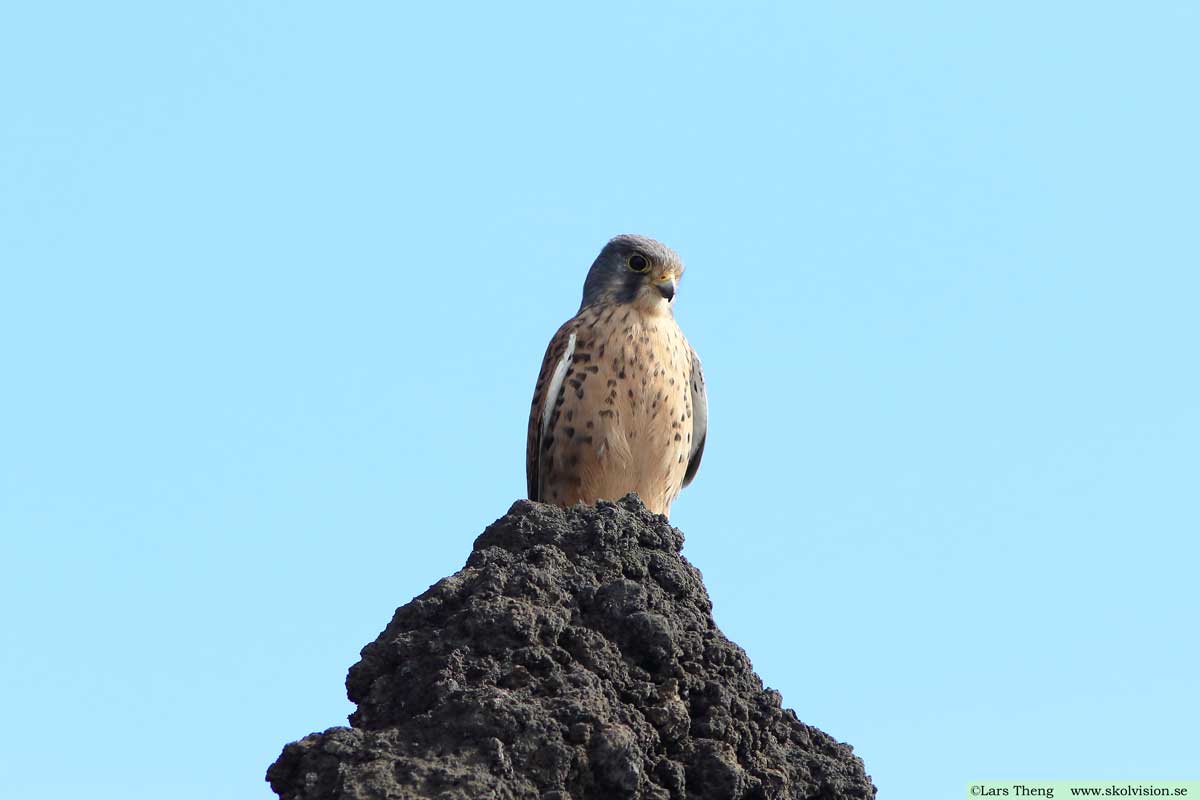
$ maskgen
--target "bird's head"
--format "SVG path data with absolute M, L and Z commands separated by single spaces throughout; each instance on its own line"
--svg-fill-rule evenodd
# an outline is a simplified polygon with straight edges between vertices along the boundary
M 658 241 L 639 235 L 621 235 L 609 240 L 592 265 L 585 282 L 581 308 L 601 303 L 633 304 L 650 314 L 669 314 L 679 279 L 685 268 L 676 252 Z

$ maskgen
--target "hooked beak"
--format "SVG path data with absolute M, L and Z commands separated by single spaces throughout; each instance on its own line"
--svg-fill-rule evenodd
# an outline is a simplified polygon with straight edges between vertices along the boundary
M 654 284 L 662 296 L 669 302 L 672 300 L 675 295 L 677 286 L 677 275 L 673 273 L 668 273 Z

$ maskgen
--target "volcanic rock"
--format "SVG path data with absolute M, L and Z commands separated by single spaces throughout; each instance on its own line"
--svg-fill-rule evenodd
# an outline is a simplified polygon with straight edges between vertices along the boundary
M 680 555 L 683 535 L 631 495 L 618 502 L 566 509 L 521 500 L 479 536 L 465 566 L 398 610 L 380 637 L 365 647 L 346 679 L 349 698 L 358 705 L 347 727 L 332 728 L 288 745 L 266 775 L 281 800 L 610 800 L 752 800 L 804 798 L 874 798 L 875 789 L 851 747 L 802 722 L 753 671 L 746 653 L 717 630 L 700 573 Z

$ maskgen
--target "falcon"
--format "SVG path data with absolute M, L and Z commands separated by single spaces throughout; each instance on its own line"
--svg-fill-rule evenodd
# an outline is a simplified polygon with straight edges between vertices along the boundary
M 527 450 L 528 497 L 532 500 L 565 506 L 620 498 L 633 490 L 651 511 L 667 516 L 678 494 L 696 475 L 704 450 L 707 428 L 707 402 L 701 363 L 673 317 L 672 306 L 684 266 L 676 253 L 662 243 L 643 236 L 621 235 L 606 243 L 587 274 L 580 311 L 558 329 L 548 346 L 535 387 L 528 427 Z

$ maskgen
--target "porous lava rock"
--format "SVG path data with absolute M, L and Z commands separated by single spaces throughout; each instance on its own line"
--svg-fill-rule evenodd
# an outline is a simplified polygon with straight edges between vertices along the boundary
M 680 555 L 683 535 L 631 495 L 619 501 L 565 509 L 521 500 L 479 536 L 465 567 L 398 610 L 379 638 L 366 646 L 347 677 L 348 697 L 358 705 L 348 728 L 336 727 L 287 745 L 266 775 L 281 800 L 518 800 L 679 800 L 795 798 L 874 798 L 875 789 L 851 747 L 800 721 L 753 671 L 745 652 L 718 631 L 700 573 Z

